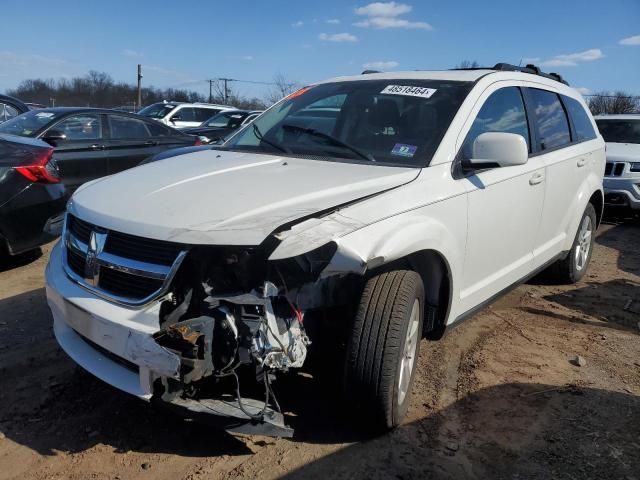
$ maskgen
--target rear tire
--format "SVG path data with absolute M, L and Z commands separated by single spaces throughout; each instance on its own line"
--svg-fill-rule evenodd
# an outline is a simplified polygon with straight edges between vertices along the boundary
M 380 274 L 368 280 L 362 294 L 348 343 L 344 380 L 344 390 L 356 416 L 377 432 L 389 430 L 400 424 L 408 408 L 411 389 L 416 369 L 423 324 L 424 300 L 424 287 L 420 276 L 414 271 L 399 270 Z
M 580 222 L 572 247 L 566 258 L 557 262 L 550 267 L 548 271 L 549 277 L 555 282 L 563 284 L 572 284 L 578 282 L 586 273 L 592 255 L 595 232 L 597 223 L 595 209 L 592 204 L 588 204 Z

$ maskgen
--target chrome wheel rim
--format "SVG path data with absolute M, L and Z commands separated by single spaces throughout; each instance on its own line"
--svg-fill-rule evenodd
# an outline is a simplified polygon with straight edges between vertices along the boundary
M 581 271 L 586 267 L 588 260 L 591 248 L 593 229 L 593 224 L 590 216 L 585 216 L 581 225 L 578 235 L 578 242 L 575 253 L 575 265 L 577 271 Z
M 407 395 L 410 385 L 412 374 L 416 361 L 415 357 L 417 349 L 419 324 L 420 320 L 420 303 L 418 299 L 415 299 L 412 309 L 407 330 L 401 361 L 398 384 L 398 405 L 402 405 Z

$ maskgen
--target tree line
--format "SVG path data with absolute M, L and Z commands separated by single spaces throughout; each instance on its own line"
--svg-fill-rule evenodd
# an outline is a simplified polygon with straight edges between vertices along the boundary
M 27 102 L 50 106 L 85 106 L 109 108 L 120 107 L 140 108 L 135 102 L 137 98 L 137 85 L 124 82 L 116 82 L 107 72 L 90 71 L 87 75 L 79 77 L 54 79 L 26 79 L 15 88 L 6 93 Z M 141 91 L 142 106 L 165 100 L 181 102 L 203 102 L 224 103 L 225 93 L 221 83 L 215 83 L 211 99 L 199 92 L 187 89 L 143 87 Z M 277 74 L 270 89 L 263 98 L 251 98 L 244 96 L 232 88 L 227 88 L 226 95 L 227 103 L 239 108 L 254 109 L 263 109 L 298 88 L 298 83 L 287 80 L 284 76 Z

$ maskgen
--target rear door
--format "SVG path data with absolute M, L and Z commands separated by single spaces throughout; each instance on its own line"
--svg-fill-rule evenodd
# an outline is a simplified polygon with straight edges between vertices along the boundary
M 158 152 L 173 148 L 188 146 L 193 146 L 196 142 L 196 137 L 183 133 L 155 122 L 146 122 L 151 135 L 156 143 L 156 152 Z
M 542 160 L 546 167 L 546 197 L 540 227 L 537 233 L 534 253 L 536 267 L 551 260 L 563 250 L 568 235 L 574 235 L 570 230 L 577 217 L 581 217 L 583 212 L 577 212 L 571 207 L 577 203 L 581 184 L 585 181 L 594 162 L 593 153 L 596 133 L 588 116 L 578 101 L 560 95 L 553 91 L 536 88 L 528 88 L 524 91 L 527 95 L 528 106 L 535 118 L 536 156 Z M 569 106 L 574 113 L 574 120 L 569 114 Z M 575 111 L 576 107 L 583 111 Z
M 47 131 L 56 130 L 65 135 L 67 139 L 55 141 L 53 161 L 57 164 L 63 184 L 71 191 L 86 182 L 104 176 L 108 174 L 107 163 L 104 150 L 105 134 L 104 120 L 100 114 L 94 113 L 84 114 L 80 113 L 67 116 L 51 126 Z
M 136 117 L 114 114 L 106 114 L 107 119 L 109 136 L 105 143 L 107 160 L 107 168 L 110 175 L 139 165 L 143 160 L 159 151 L 157 139 L 152 136 L 150 128 L 152 124 Z M 159 123 L 158 127 L 165 129 Z

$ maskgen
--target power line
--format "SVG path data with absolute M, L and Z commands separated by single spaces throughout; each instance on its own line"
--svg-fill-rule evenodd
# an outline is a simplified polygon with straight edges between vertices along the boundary
M 590 94 L 585 94 L 582 96 L 586 97 L 590 97 L 611 98 L 625 98 L 640 99 L 640 96 L 636 95 L 626 96 L 614 95 L 610 95 Z

